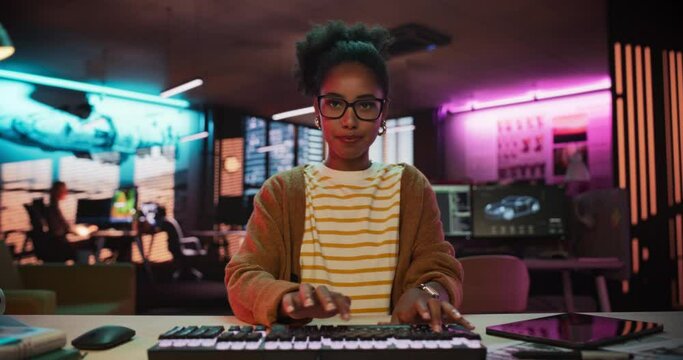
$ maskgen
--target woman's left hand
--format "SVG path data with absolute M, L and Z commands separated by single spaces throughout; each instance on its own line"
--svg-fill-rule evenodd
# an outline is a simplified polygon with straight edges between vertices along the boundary
M 449 323 L 456 323 L 470 330 L 474 330 L 474 326 L 462 316 L 458 310 L 451 303 L 433 298 L 423 290 L 417 288 L 413 288 L 406 291 L 401 297 L 393 310 L 391 322 L 395 324 L 404 323 L 429 323 L 435 332 L 440 332 L 444 322 Z

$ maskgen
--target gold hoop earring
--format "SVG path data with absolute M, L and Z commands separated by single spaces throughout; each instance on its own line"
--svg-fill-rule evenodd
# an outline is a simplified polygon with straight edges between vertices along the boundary
M 381 136 L 385 134 L 387 130 L 386 121 L 383 121 L 381 125 L 381 129 L 378 133 L 378 136 Z
M 321 130 L 321 126 L 320 119 L 316 114 L 315 119 L 315 124 L 318 129 Z

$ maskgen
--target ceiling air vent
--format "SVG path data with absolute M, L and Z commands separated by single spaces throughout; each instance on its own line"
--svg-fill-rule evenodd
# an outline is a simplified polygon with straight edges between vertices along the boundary
M 390 46 L 388 50 L 391 57 L 422 51 L 431 51 L 438 47 L 448 45 L 451 41 L 451 37 L 447 35 L 438 32 L 425 26 L 413 23 L 402 25 L 389 30 L 394 38 L 394 42 Z

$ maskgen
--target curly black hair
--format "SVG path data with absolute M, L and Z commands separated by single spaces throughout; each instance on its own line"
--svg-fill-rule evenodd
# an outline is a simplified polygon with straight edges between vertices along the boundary
M 304 40 L 297 42 L 296 47 L 298 66 L 295 73 L 300 91 L 309 96 L 315 96 L 319 94 L 320 88 L 326 74 L 332 67 L 345 62 L 358 62 L 368 67 L 375 74 L 377 81 L 387 97 L 389 84 L 388 73 L 385 61 L 388 57 L 387 49 L 391 41 L 391 36 L 388 30 L 379 26 L 369 27 L 360 23 L 350 26 L 340 21 L 330 21 L 326 24 L 314 26 Z

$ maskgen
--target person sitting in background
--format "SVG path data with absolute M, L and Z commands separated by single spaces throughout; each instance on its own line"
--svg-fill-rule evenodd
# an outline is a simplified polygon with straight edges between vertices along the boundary
M 86 226 L 78 224 L 73 226 L 68 223 L 64 217 L 60 207 L 59 202 L 65 199 L 68 194 L 68 190 L 66 184 L 61 181 L 57 181 L 52 184 L 49 195 L 49 203 L 45 215 L 48 227 L 48 235 L 54 252 L 61 255 L 64 260 L 77 260 L 76 251 L 70 244 L 67 238 L 67 234 L 72 233 L 82 237 L 87 237 L 93 232 L 97 230 L 97 226 L 92 225 Z
M 454 257 L 453 247 L 445 240 L 434 193 L 427 179 L 418 169 L 407 164 L 383 164 L 369 161 L 369 148 L 376 138 L 386 133 L 388 78 L 384 55 L 390 39 L 389 32 L 382 28 L 368 28 L 361 24 L 349 27 L 339 21 L 315 28 L 297 46 L 300 87 L 311 99 L 315 109 L 316 123 L 330 149 L 324 163 L 304 165 L 275 175 L 266 181 L 256 196 L 244 243 L 227 265 L 225 280 L 230 303 L 235 314 L 242 321 L 269 325 L 275 322 L 304 323 L 314 318 L 326 318 L 337 315 L 347 321 L 351 314 L 391 316 L 394 323 L 430 323 L 435 331 L 440 331 L 442 322 L 455 322 L 472 329 L 456 308 L 462 300 L 462 267 Z

